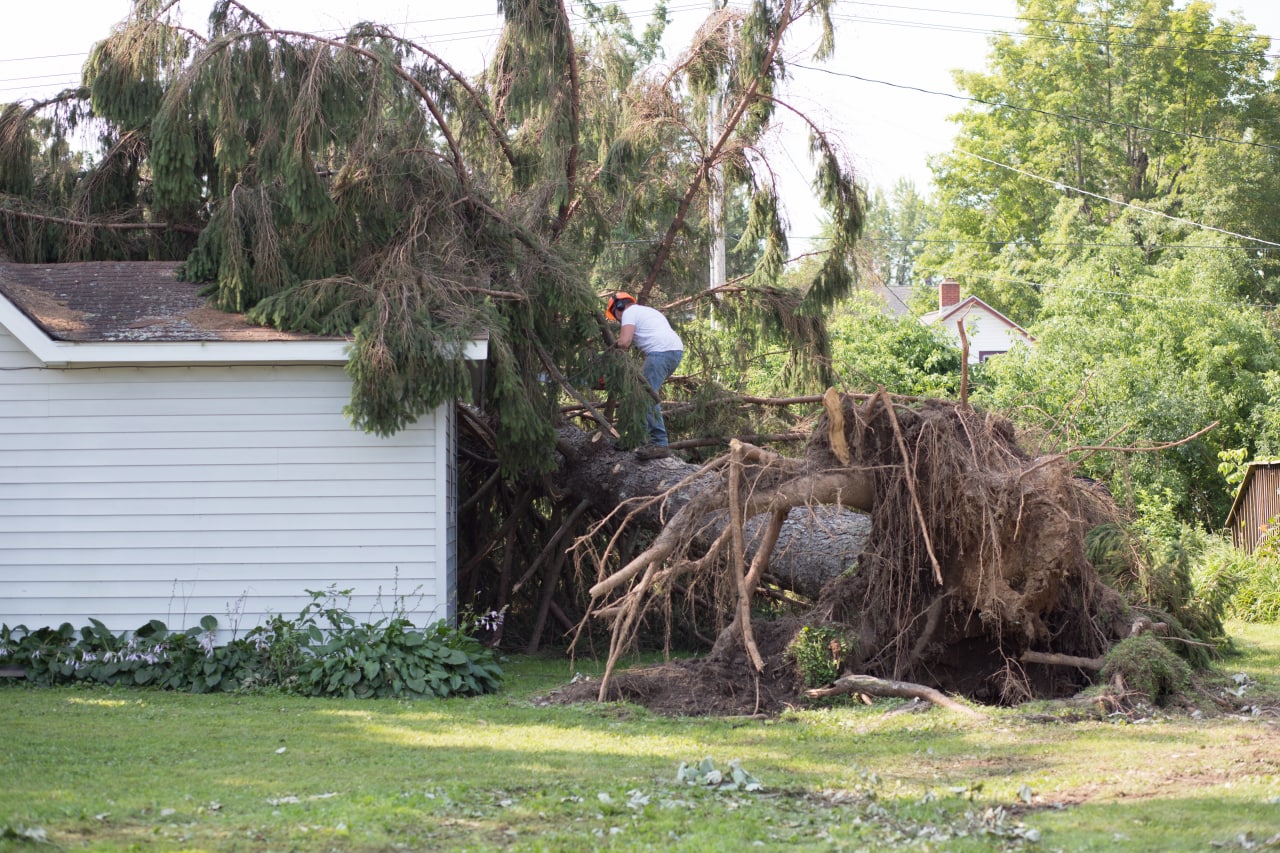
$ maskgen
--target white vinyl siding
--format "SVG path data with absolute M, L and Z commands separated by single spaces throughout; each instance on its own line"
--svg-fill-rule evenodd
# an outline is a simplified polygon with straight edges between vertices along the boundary
M 452 615 L 448 581 L 453 555 L 447 527 L 453 507 L 445 466 L 448 406 L 388 439 L 353 430 L 341 411 L 350 393 L 350 380 L 341 367 L 327 365 L 46 368 L 0 326 L 0 622 L 34 628 L 99 619 L 115 631 L 133 630 L 157 617 L 173 629 L 191 626 L 210 613 L 225 631 L 244 631 L 274 614 L 294 617 L 310 599 L 305 590 L 353 589 L 349 610 L 357 619 L 377 619 L 403 608 L 418 625 Z
M 981 306 L 974 306 L 965 312 L 963 317 L 968 347 L 969 363 L 977 363 L 988 355 L 1005 353 L 1017 342 L 1026 339 L 1018 330 L 1011 328 L 1007 321 L 988 312 Z M 954 332 L 956 318 L 953 318 L 950 324 L 954 337 L 958 337 Z

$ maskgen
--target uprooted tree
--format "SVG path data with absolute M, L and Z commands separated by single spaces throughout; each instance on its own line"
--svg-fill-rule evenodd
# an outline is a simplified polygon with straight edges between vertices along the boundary
M 737 393 L 735 360 L 776 349 L 793 393 L 829 386 L 825 312 L 855 286 L 853 252 L 863 220 L 863 194 L 832 138 L 783 101 L 788 39 L 797 27 L 813 26 L 821 57 L 832 49 L 829 0 L 770 0 L 713 12 L 675 63 L 658 63 L 664 7 L 641 37 L 611 8 L 589 7 L 585 31 L 574 33 L 565 5 L 543 0 L 502 0 L 503 31 L 489 69 L 468 79 L 425 45 L 368 22 L 337 38 L 276 29 L 238 0 L 216 0 L 205 35 L 184 24 L 167 0 L 135 0 L 131 14 L 87 58 L 82 84 L 47 101 L 12 103 L 0 111 L 0 251 L 16 262 L 174 258 L 220 307 L 284 329 L 352 336 L 350 417 L 356 428 L 390 434 L 444 401 L 475 396 L 481 405 L 458 407 L 462 440 L 459 597 L 465 606 L 509 614 L 495 642 L 535 649 L 546 637 L 609 641 L 611 666 L 644 627 L 650 640 L 675 632 L 747 662 L 731 682 L 742 691 L 770 654 L 749 613 L 760 594 L 815 621 L 854 626 L 857 668 L 1010 699 L 1076 680 L 1069 670 L 1020 665 L 1020 650 L 1095 657 L 1115 635 L 1119 599 L 1096 581 L 1078 543 L 1105 503 L 1077 486 L 1064 459 L 1026 460 L 1002 422 L 960 406 L 830 397 L 817 427 L 802 409 L 820 398 L 749 400 Z M 681 432 L 716 439 L 760 428 L 763 410 L 782 411 L 771 434 L 742 441 L 703 468 L 665 459 L 642 468 L 615 449 L 637 439 L 650 398 L 633 362 L 612 349 L 596 293 L 621 286 L 680 317 L 688 374 L 668 386 L 684 411 L 671 413 Z M 793 115 L 809 130 L 815 194 L 830 216 L 827 251 L 784 287 L 784 211 L 765 151 L 779 113 Z M 712 193 L 736 242 L 729 254 L 730 283 L 709 290 L 703 259 L 718 227 Z M 479 334 L 490 342 L 485 384 L 475 389 L 456 352 Z M 92 155 L 73 152 L 67 140 L 88 125 L 103 143 Z M 768 441 L 801 439 L 816 436 L 797 459 L 763 449 Z M 619 492 L 614 474 L 667 481 Z
M 589 617 L 610 623 L 611 643 L 605 676 L 593 689 L 600 698 L 652 700 L 659 693 L 681 710 L 770 711 L 799 698 L 795 663 L 786 652 L 804 625 L 841 626 L 837 666 L 858 674 L 1000 702 L 1069 694 L 1090 683 L 1104 653 L 1150 620 L 1101 579 L 1086 554 L 1086 535 L 1117 517 L 1107 492 L 1075 475 L 1070 453 L 1031 457 L 1023 451 L 1008 420 L 947 400 L 907 400 L 887 394 L 841 395 L 831 390 L 802 457 L 788 457 L 735 440 L 728 453 L 680 477 L 668 488 L 618 505 L 619 531 L 665 509 L 664 522 L 646 547 L 624 562 L 609 559 L 620 533 L 600 552 L 589 538 L 581 546 L 597 572 Z M 753 617 L 758 590 L 767 585 L 772 562 L 794 545 L 777 547 L 789 519 L 831 507 L 866 512 L 871 526 L 851 571 L 830 574 L 813 604 L 787 620 Z M 675 591 L 720 603 L 717 645 L 706 659 L 616 675 L 613 670 L 648 614 L 668 612 Z M 827 513 L 807 533 L 818 538 L 847 521 Z
M 565 574 L 556 548 L 573 513 L 552 483 L 559 426 L 570 421 L 609 431 L 625 445 L 643 436 L 643 415 L 651 400 L 634 361 L 613 348 L 597 293 L 622 287 L 679 316 L 696 382 L 673 388 L 689 402 L 732 395 L 733 364 L 765 342 L 785 353 L 790 376 L 827 382 L 824 312 L 854 286 L 851 253 L 863 221 L 863 195 L 841 150 L 783 98 L 794 30 L 816 40 L 818 58 L 832 51 L 831 0 L 762 0 L 746 10 L 714 10 L 674 62 L 660 61 L 665 6 L 639 36 L 616 8 L 588 6 L 576 32 L 565 3 L 505 0 L 497 5 L 502 27 L 489 68 L 469 78 L 422 42 L 367 22 L 338 37 L 278 29 L 240 0 L 215 0 L 204 32 L 184 21 L 171 0 L 136 0 L 128 17 L 94 47 L 84 66 L 82 84 L 45 101 L 18 101 L 0 109 L 0 253 L 17 262 L 182 259 L 186 279 L 203 284 L 215 306 L 279 328 L 352 337 L 350 418 L 356 428 L 387 435 L 447 400 L 476 399 L 480 407 L 463 410 L 464 482 L 461 600 L 479 610 L 511 608 L 507 631 L 538 643 L 526 610 L 571 626 L 580 614 L 574 594 L 546 597 Z M 830 248 L 799 283 L 784 288 L 785 214 L 767 152 L 781 113 L 808 130 L 815 194 L 830 216 Z M 723 198 L 723 229 L 738 241 L 729 251 L 730 284 L 711 293 L 704 258 L 718 226 L 708 212 L 711 193 Z M 479 335 L 489 341 L 484 383 L 476 388 L 456 353 Z M 722 434 L 746 422 L 723 407 L 708 434 Z M 101 150 L 77 153 L 71 141 L 89 129 Z M 711 315 L 732 336 L 697 331 Z

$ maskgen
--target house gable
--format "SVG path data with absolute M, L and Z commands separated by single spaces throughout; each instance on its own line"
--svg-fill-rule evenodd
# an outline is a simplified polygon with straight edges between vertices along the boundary
M 963 324 L 969 348 L 969 359 L 971 363 L 981 361 L 989 356 L 1006 352 L 1017 342 L 1034 343 L 1034 339 L 1027 331 L 976 296 L 970 296 L 963 300 L 919 317 L 922 323 L 939 325 L 952 337 L 959 339 L 957 324 Z

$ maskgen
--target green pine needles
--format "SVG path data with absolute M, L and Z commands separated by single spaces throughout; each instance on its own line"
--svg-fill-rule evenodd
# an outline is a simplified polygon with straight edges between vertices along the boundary
M 275 29 L 241 0 L 216 0 L 205 35 L 184 24 L 173 3 L 136 0 L 128 17 L 97 45 L 85 65 L 83 86 L 48 104 L 9 105 L 0 115 L 0 249 L 17 261 L 175 258 L 220 308 L 284 329 L 352 339 L 350 417 L 356 428 L 392 434 L 442 403 L 472 395 L 460 351 L 471 340 L 487 338 L 491 355 L 483 402 L 495 425 L 504 472 L 550 470 L 561 409 L 607 346 L 597 291 L 624 286 L 658 308 L 689 299 L 693 316 L 708 297 L 705 259 L 715 224 L 708 212 L 710 190 L 723 184 L 736 284 L 724 293 L 746 326 L 764 326 L 769 345 L 787 348 L 810 377 L 822 376 L 830 347 L 820 328 L 823 309 L 854 286 L 850 250 L 861 228 L 862 194 L 831 142 L 811 124 L 821 197 L 831 205 L 832 250 L 816 275 L 782 283 L 787 254 L 783 209 L 764 152 L 776 109 L 787 32 L 800 19 L 812 16 L 829 36 L 828 1 L 811 4 L 780 0 L 712 13 L 686 57 L 659 74 L 666 9 L 660 2 L 640 36 L 617 9 L 592 7 L 577 31 L 560 4 L 536 0 L 503 0 L 504 29 L 488 70 L 469 79 L 422 45 L 374 23 L 361 23 L 338 38 Z M 648 404 L 648 392 L 631 371 L 605 359 L 606 391 L 624 433 Z M 64 146 L 72 127 L 88 119 L 103 127 L 104 155 L 77 159 Z M 709 351 L 688 356 L 691 371 L 728 354 L 741 374 L 744 353 Z

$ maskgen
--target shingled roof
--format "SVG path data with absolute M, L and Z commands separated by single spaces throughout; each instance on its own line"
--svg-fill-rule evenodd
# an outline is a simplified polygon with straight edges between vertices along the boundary
M 318 336 L 284 332 L 250 323 L 242 315 L 216 310 L 200 293 L 201 285 L 178 280 L 176 262 L 93 262 L 54 264 L 17 264 L 0 261 L 0 292 L 52 339 L 70 342 L 167 342 L 327 340 Z

